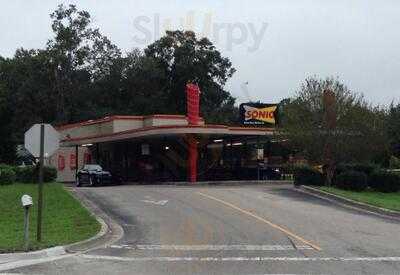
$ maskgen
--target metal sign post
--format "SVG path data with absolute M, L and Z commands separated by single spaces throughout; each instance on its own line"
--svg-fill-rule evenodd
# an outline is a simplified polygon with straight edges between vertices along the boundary
M 43 176 L 44 160 L 44 156 L 51 156 L 59 147 L 59 134 L 50 124 L 34 124 L 25 134 L 25 147 L 34 157 L 39 158 L 39 168 L 38 191 L 38 204 L 37 227 L 37 241 L 41 242 L 42 238 L 42 229 L 43 195 Z
M 43 175 L 44 155 L 44 137 L 45 133 L 44 128 L 44 124 L 40 124 L 40 146 L 39 167 L 39 173 L 38 194 L 38 204 L 37 235 L 37 240 L 39 243 L 42 239 L 42 218 L 43 198 Z

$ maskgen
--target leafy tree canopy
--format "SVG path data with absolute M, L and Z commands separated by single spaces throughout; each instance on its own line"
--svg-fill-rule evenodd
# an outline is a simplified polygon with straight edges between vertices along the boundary
M 392 103 L 389 109 L 387 125 L 388 135 L 390 139 L 390 141 L 392 152 L 395 156 L 400 157 L 400 104 L 395 105 Z
M 223 56 L 207 38 L 197 39 L 195 33 L 190 31 L 168 31 L 164 37 L 150 45 L 145 50 L 145 55 L 155 60 L 158 67 L 164 71 L 166 77 L 166 81 L 163 90 L 165 102 L 171 108 L 170 110 L 176 113 L 185 113 L 186 109 L 184 89 L 189 80 L 199 85 L 202 93 L 201 98 L 201 110 L 208 121 L 216 121 L 223 122 L 232 118 L 228 115 L 233 113 L 235 99 L 224 88 L 226 81 L 234 74 L 235 70 L 229 60 Z
M 282 133 L 288 136 L 301 153 L 317 163 L 330 164 L 335 165 L 340 162 L 365 161 L 373 161 L 387 150 L 385 124 L 385 110 L 378 107 L 373 107 L 368 104 L 361 95 L 352 92 L 342 83 L 337 79 L 333 78 L 319 79 L 315 77 L 310 77 L 305 80 L 294 98 L 285 101 L 283 105 L 283 124 Z M 331 91 L 333 100 L 328 105 L 324 96 L 324 91 Z M 331 114 L 328 118 L 328 108 L 331 108 Z

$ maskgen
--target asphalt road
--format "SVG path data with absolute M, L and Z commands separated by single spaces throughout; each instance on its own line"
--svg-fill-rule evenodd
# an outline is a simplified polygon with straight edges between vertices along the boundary
M 290 186 L 267 186 L 213 187 L 133 186 L 102 187 L 96 188 L 79 188 L 81 192 L 123 227 L 125 234 L 118 242 L 101 249 L 51 262 L 34 265 L 8 271 L 12 273 L 41 274 L 241 274 L 400 274 L 400 223 L 358 211 L 347 209 L 296 191 Z

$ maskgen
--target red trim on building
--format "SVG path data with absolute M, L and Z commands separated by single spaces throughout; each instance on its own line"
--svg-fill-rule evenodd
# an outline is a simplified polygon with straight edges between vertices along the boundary
M 165 129 L 191 129 L 195 128 L 204 129 L 226 129 L 230 131 L 244 131 L 242 132 L 257 131 L 262 132 L 275 131 L 271 128 L 257 128 L 235 127 L 230 127 L 223 125 L 165 125 L 163 126 L 156 126 L 146 127 L 114 133 L 101 135 L 95 135 L 83 137 L 66 139 L 65 139 L 60 142 L 68 142 L 79 141 L 89 139 L 109 137 L 117 136 L 126 134 L 143 132 L 152 130 Z
M 70 161 L 69 165 L 71 170 L 75 169 L 76 167 L 76 155 L 72 153 L 70 155 Z
M 168 115 L 158 114 L 160 115 L 155 114 L 157 115 L 137 116 L 121 115 L 117 115 L 101 118 L 102 119 L 91 120 L 80 122 L 69 124 L 61 125 L 56 127 L 57 130 L 64 130 L 78 127 L 92 125 L 102 123 L 110 122 L 116 120 L 142 120 L 154 118 L 157 119 L 173 119 L 186 120 L 187 118 L 186 116 L 182 115 Z M 204 121 L 204 119 L 200 117 L 200 121 Z
M 61 171 L 65 169 L 65 159 L 63 155 L 59 155 L 58 158 L 58 170 Z

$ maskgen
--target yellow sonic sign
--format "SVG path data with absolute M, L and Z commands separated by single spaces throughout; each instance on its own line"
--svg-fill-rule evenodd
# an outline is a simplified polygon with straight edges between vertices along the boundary
M 276 124 L 276 117 L 277 105 L 267 104 L 259 104 L 257 103 L 253 104 L 250 103 L 246 104 L 242 104 L 240 107 L 241 118 L 242 124 L 249 125 L 263 125 L 267 124 L 274 125 Z

